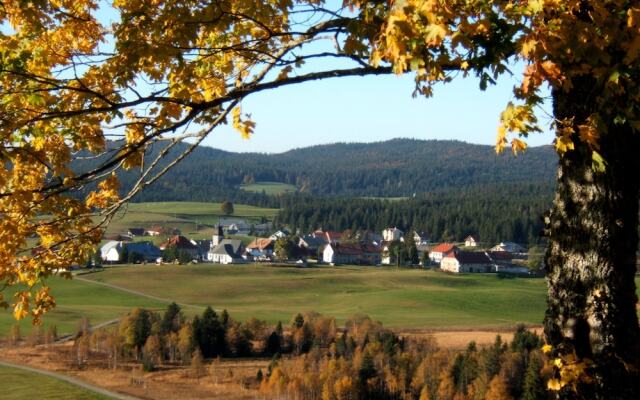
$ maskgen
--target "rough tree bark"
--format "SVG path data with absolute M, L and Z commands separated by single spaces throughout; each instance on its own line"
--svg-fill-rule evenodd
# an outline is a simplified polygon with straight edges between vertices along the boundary
M 548 343 L 552 345 L 557 354 L 574 354 L 594 361 L 594 367 L 589 373 L 593 380 L 591 384 L 582 383 L 576 392 L 568 385 L 561 391 L 559 397 L 566 399 L 640 399 L 640 329 L 636 310 L 637 300 L 634 278 L 636 270 L 636 255 L 638 243 L 638 212 L 640 181 L 640 138 L 625 125 L 611 124 L 600 132 L 600 153 L 606 161 L 606 171 L 595 173 L 592 163 L 591 150 L 575 136 L 575 149 L 566 153 L 559 161 L 556 193 L 553 206 L 545 221 L 550 244 L 545 257 L 548 288 L 548 307 L 545 318 L 545 332 Z M 573 117 L 576 128 L 596 107 L 590 103 L 592 90 L 597 90 L 593 82 L 585 80 L 568 93 L 553 92 L 555 118 Z

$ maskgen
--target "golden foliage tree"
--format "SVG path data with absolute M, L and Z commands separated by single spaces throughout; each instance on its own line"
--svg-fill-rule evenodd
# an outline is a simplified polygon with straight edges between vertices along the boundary
M 407 0 L 393 2 L 371 57 L 372 64 L 391 62 L 395 72 L 416 71 L 416 94 L 431 95 L 434 83 L 451 81 L 455 73 L 477 75 L 482 88 L 510 70 L 514 59 L 525 65 L 520 84 L 514 88 L 514 102 L 509 103 L 502 114 L 497 141 L 497 152 L 509 145 L 515 154 L 526 149 L 525 137 L 540 130 L 534 111 L 543 101 L 543 87 L 549 86 L 553 103 L 552 127 L 556 134 L 554 144 L 559 156 L 556 194 L 551 211 L 545 216 L 546 234 L 550 241 L 545 261 L 549 290 L 545 332 L 557 377 L 553 386 L 565 398 L 581 398 L 582 393 L 592 393 L 593 398 L 637 398 L 640 391 L 640 330 L 636 308 L 637 300 L 634 279 L 638 241 L 638 209 L 640 189 L 640 158 L 636 154 L 640 141 L 639 77 L 640 37 L 640 2 L 623 0 L 492 0 L 461 0 L 439 1 Z M 383 2 L 353 0 L 353 4 L 374 13 Z
M 413 71 L 416 77 L 416 94 L 431 95 L 434 84 L 452 80 L 455 74 L 478 76 L 482 88 L 509 72 L 514 59 L 526 64 L 520 83 L 514 90 L 514 101 L 503 111 L 497 141 L 498 152 L 509 146 L 515 154 L 526 149 L 524 138 L 540 129 L 534 112 L 543 100 L 543 87 L 549 86 L 553 103 L 552 122 L 559 159 L 557 191 L 552 210 L 545 218 L 550 245 L 545 258 L 549 287 L 545 332 L 558 378 L 554 386 L 568 399 L 588 389 L 597 398 L 636 398 L 640 390 L 640 336 L 634 278 L 638 237 L 639 170 L 640 120 L 639 106 L 640 2 L 632 0 L 344 0 L 344 8 L 321 0 L 225 0 L 204 2 L 168 0 L 114 0 L 109 6 L 115 15 L 113 23 L 98 20 L 101 2 L 94 0 L 8 0 L 0 3 L 0 22 L 6 26 L 0 34 L 0 134 L 2 138 L 0 177 L 0 283 L 27 285 L 12 299 L 0 298 L 1 305 L 11 306 L 17 319 L 31 314 L 36 320 L 55 304 L 45 281 L 54 271 L 87 260 L 101 237 L 104 226 L 124 203 L 181 159 L 217 127 L 228 120 L 246 137 L 256 126 L 240 108 L 240 102 L 250 94 L 287 85 L 333 77 Z M 129 193 L 119 193 L 116 172 L 122 168 L 137 168 L 139 178 Z M 326 68 L 330 63 L 313 63 L 318 59 L 339 59 L 353 64 L 344 68 Z M 184 138 L 192 138 L 192 145 L 180 155 L 170 151 Z M 153 145 L 161 146 L 158 157 L 147 161 L 143 155 Z M 331 46 L 306 46 L 320 40 L 330 40 Z M 82 158 L 94 158 L 89 168 Z
M 123 204 L 193 150 L 211 132 L 228 121 L 245 137 L 250 137 L 255 125 L 240 108 L 241 101 L 250 94 L 293 84 L 333 77 L 388 73 L 390 68 L 369 66 L 367 50 L 352 40 L 335 47 L 333 41 L 358 36 L 358 43 L 369 43 L 378 30 L 356 25 L 360 16 L 326 8 L 323 0 L 281 1 L 244 0 L 198 1 L 157 0 L 115 1 L 81 0 L 0 1 L 0 136 L 2 140 L 0 174 L 0 286 L 22 284 L 13 299 L 5 297 L 0 289 L 0 306 L 11 307 L 17 320 L 31 315 L 36 321 L 56 304 L 46 283 L 51 274 L 88 261 L 100 240 L 106 224 Z M 119 191 L 117 173 L 121 168 L 138 170 L 136 184 L 126 193 Z M 344 60 L 337 68 L 323 69 L 319 59 Z M 193 139 L 184 152 L 171 151 L 186 138 Z M 156 158 L 145 158 L 153 145 L 159 150 Z M 330 45 L 309 46 L 321 40 Z

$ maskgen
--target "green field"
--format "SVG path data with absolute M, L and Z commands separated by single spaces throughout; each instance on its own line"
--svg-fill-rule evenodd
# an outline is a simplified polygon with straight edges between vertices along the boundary
M 247 191 L 260 193 L 264 191 L 268 195 L 277 195 L 286 193 L 291 192 L 296 192 L 297 188 L 293 185 L 279 182 L 256 182 L 258 183 L 240 185 L 240 189 Z
M 61 400 L 64 399 L 98 400 L 109 399 L 109 397 L 104 396 L 66 382 L 50 377 L 17 369 L 0 366 L 0 381 L 2 385 L 1 399 L 6 400 L 41 399 Z
M 204 264 L 196 266 L 176 266 L 116 267 L 86 277 L 90 279 L 120 286 L 183 303 L 203 306 L 210 305 L 219 310 L 225 308 L 237 319 L 242 320 L 254 316 L 274 323 L 278 321 L 288 322 L 295 313 L 302 311 L 315 311 L 336 317 L 340 323 L 353 314 L 367 314 L 391 327 L 402 328 L 504 327 L 519 323 L 538 324 L 542 322 L 545 306 L 545 285 L 543 279 L 501 279 L 491 274 L 451 275 L 432 271 L 363 267 L 324 267 L 303 269 L 248 265 L 221 266 Z
M 52 288 L 52 294 L 56 297 L 57 307 L 45 316 L 43 329 L 45 329 L 50 325 L 56 325 L 58 334 L 62 334 L 74 332 L 83 316 L 89 318 L 91 324 L 95 324 L 123 316 L 135 307 L 146 307 L 156 309 L 166 308 L 166 303 L 127 293 L 122 291 L 77 280 L 70 280 L 59 278 L 48 279 L 48 283 Z M 11 313 L 0 309 L 0 336 L 5 337 L 16 322 Z M 23 336 L 28 336 L 33 329 L 30 318 L 20 321 L 21 332 Z M 12 289 L 5 289 L 4 293 L 8 300 L 12 298 Z
M 220 210 L 220 203 L 193 202 L 148 202 L 146 203 L 131 203 L 116 215 L 107 229 L 108 233 L 125 233 L 128 228 L 135 227 L 147 228 L 156 225 L 178 228 L 191 239 L 209 238 L 213 232 L 212 226 L 222 218 L 244 219 L 248 221 L 258 222 L 263 219 L 269 221 L 273 220 L 279 209 L 263 208 L 239 204 L 234 204 L 234 213 L 226 217 Z M 153 239 L 158 242 L 163 241 L 165 237 Z

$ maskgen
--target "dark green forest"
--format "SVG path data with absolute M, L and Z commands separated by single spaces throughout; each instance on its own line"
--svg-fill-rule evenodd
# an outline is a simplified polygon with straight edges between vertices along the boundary
M 295 185 L 301 193 L 315 196 L 364 197 L 404 197 L 448 189 L 458 190 L 466 187 L 496 184 L 549 183 L 553 180 L 557 156 L 550 146 L 530 148 L 524 155 L 516 157 L 509 153 L 497 156 L 493 147 L 454 141 L 428 141 L 409 139 L 397 139 L 384 142 L 322 145 L 288 151 L 280 154 L 232 153 L 206 147 L 199 147 L 155 184 L 147 188 L 136 197 L 135 201 L 220 201 L 224 199 L 261 206 L 275 206 L 275 200 L 258 193 L 250 193 L 239 189 L 241 184 L 249 182 L 280 182 Z M 134 170 L 122 174 L 123 189 L 130 188 L 138 172 Z M 148 150 L 148 158 L 162 150 L 157 146 Z
M 379 233 L 385 228 L 395 226 L 405 231 L 415 230 L 428 232 L 431 241 L 462 241 L 469 234 L 475 235 L 483 244 L 492 245 L 502 241 L 512 241 L 527 245 L 540 243 L 543 226 L 542 216 L 551 204 L 553 189 L 551 184 L 491 184 L 482 186 L 475 186 L 453 190 L 452 189 L 422 194 L 413 198 L 399 201 L 345 198 L 311 198 L 296 202 L 280 210 L 275 223 L 299 229 L 303 233 L 317 228 L 342 231 L 346 229 L 359 230 L 369 229 Z
M 396 139 L 374 143 L 342 143 L 297 149 L 279 154 L 233 153 L 201 146 L 154 184 L 148 187 L 135 197 L 133 201 L 223 201 L 282 209 L 274 223 L 305 232 L 318 228 L 336 230 L 352 229 L 357 230 L 367 229 L 379 232 L 388 226 L 396 226 L 404 230 L 414 229 L 428 232 L 432 241 L 461 240 L 469 234 L 477 235 L 482 242 L 493 243 L 506 240 L 527 244 L 539 242 L 542 228 L 542 214 L 550 207 L 557 156 L 551 146 L 535 147 L 515 158 L 511 153 L 496 155 L 493 147 L 454 141 Z M 242 190 L 239 185 L 256 182 L 279 182 L 295 185 L 297 192 L 276 196 Z M 131 187 L 140 171 L 130 170 L 120 174 L 123 192 Z M 186 147 L 182 143 L 158 164 L 160 169 Z M 149 161 L 163 149 L 159 146 L 148 148 L 146 157 Z M 377 199 L 390 197 L 407 199 L 399 201 Z M 105 160 L 96 159 L 87 162 L 95 164 Z M 76 164 L 84 169 L 91 166 Z

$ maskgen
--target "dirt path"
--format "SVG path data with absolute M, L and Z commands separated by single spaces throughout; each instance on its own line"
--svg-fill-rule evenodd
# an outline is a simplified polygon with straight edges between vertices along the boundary
M 81 387 L 88 390 L 114 399 L 125 400 L 138 400 L 138 398 L 113 392 L 97 386 L 92 385 L 83 381 L 64 375 L 49 371 L 12 363 L 4 361 L 0 361 L 0 366 L 18 369 L 46 376 L 69 383 L 70 384 Z

